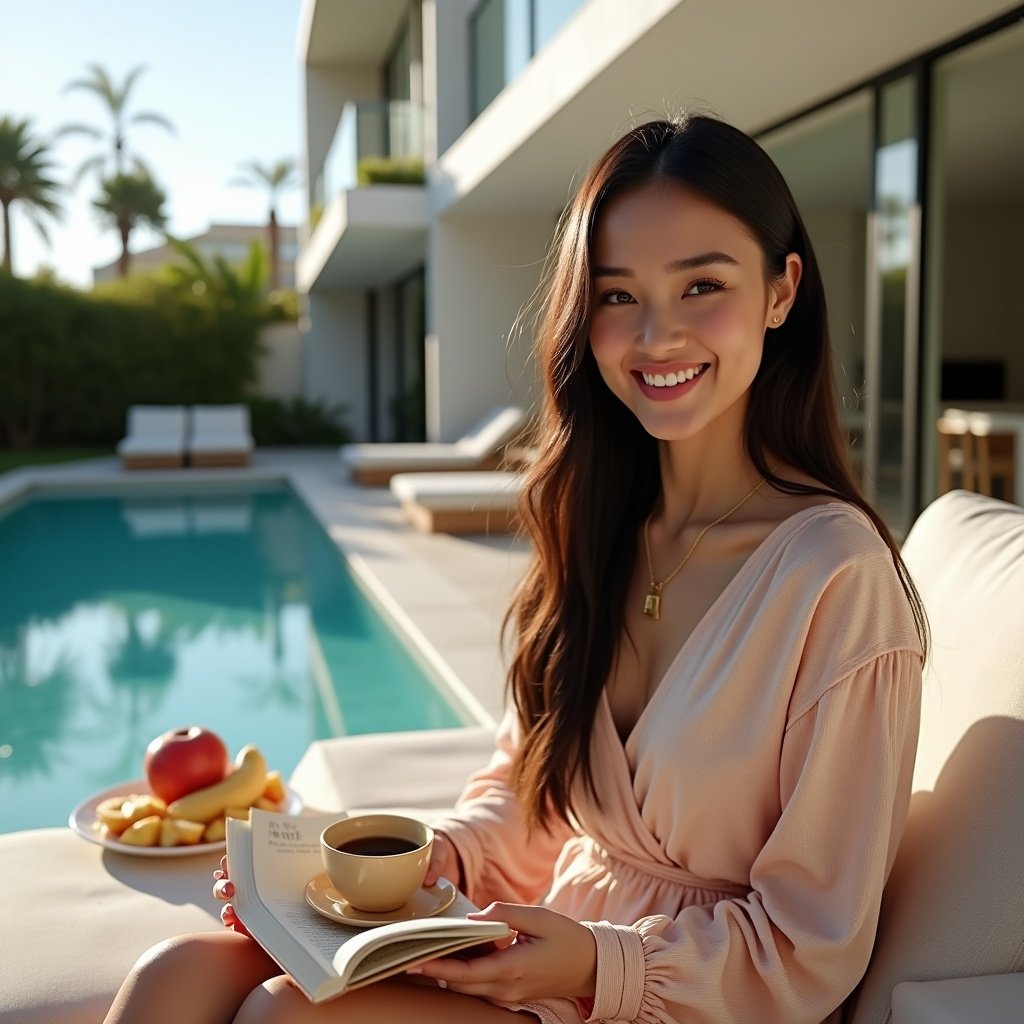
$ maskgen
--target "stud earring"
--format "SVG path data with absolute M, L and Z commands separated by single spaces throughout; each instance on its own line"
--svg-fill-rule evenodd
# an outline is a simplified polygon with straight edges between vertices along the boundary
M 778 316 L 773 316 L 772 321 L 772 323 L 776 325 L 780 323 L 780 317 Z

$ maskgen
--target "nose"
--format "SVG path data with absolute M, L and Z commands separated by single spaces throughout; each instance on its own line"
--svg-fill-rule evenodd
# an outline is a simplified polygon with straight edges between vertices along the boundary
M 646 309 L 637 343 L 642 347 L 653 352 L 670 349 L 675 350 L 686 344 L 687 332 L 678 311 L 662 305 L 652 303 Z

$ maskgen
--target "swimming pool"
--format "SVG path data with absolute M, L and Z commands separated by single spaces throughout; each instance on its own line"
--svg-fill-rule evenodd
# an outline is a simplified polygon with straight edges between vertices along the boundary
M 293 490 L 283 486 L 85 496 L 58 494 L 34 496 L 0 513 L 0 832 L 65 823 L 68 811 L 84 797 L 119 782 L 140 777 L 143 752 L 150 738 L 172 727 L 200 723 L 218 732 L 233 752 L 253 741 L 287 778 L 310 740 L 353 733 L 458 726 L 469 719 L 450 702 L 357 586 L 336 546 Z

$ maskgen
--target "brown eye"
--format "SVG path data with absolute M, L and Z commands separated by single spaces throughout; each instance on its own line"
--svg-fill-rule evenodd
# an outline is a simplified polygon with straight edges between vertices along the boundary
M 717 279 L 707 278 L 693 282 L 684 294 L 688 296 L 709 294 L 720 290 L 725 287 L 724 282 Z

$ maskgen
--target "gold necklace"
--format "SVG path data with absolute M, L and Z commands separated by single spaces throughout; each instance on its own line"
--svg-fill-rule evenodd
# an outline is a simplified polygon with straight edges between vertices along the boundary
M 649 522 L 653 514 L 653 510 L 644 521 L 643 530 L 644 545 L 649 575 L 650 589 L 645 596 L 642 610 L 643 615 L 656 621 L 660 618 L 661 591 L 682 571 L 706 533 L 712 528 L 724 522 L 753 496 L 766 481 L 763 477 L 757 485 L 742 498 L 738 503 L 717 519 L 702 528 L 681 561 L 669 575 L 662 581 L 655 580 L 648 535 Z

